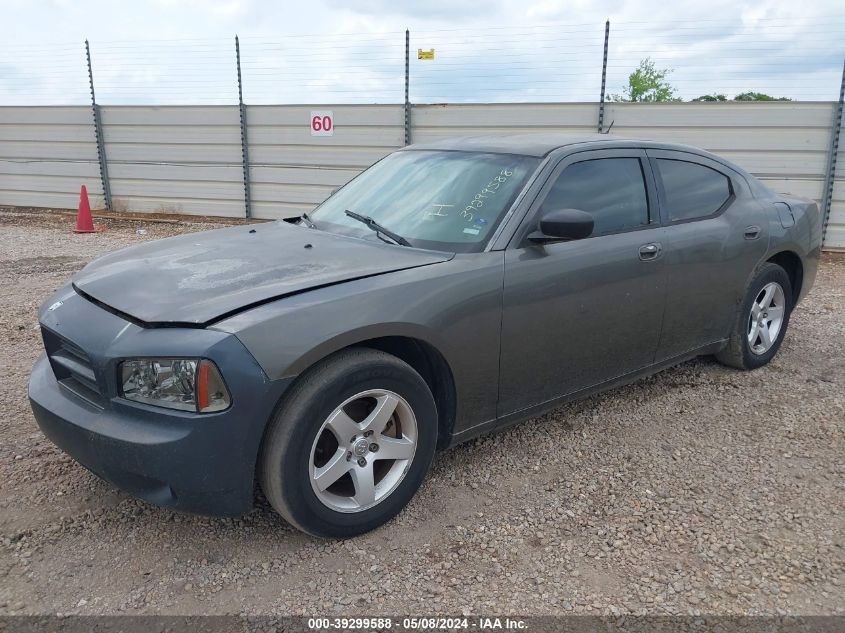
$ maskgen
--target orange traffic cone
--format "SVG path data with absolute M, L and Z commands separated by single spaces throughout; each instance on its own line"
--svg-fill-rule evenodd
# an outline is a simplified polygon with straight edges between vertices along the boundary
M 83 184 L 81 187 L 76 227 L 74 230 L 75 233 L 89 233 L 96 232 L 93 222 L 86 186 Z

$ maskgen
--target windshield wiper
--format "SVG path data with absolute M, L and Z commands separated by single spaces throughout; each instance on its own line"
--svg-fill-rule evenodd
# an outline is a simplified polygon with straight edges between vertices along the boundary
M 364 224 L 374 231 L 380 238 L 382 233 L 383 234 L 392 240 L 395 244 L 406 246 L 412 246 L 408 240 L 384 227 L 371 217 L 359 214 L 349 210 L 345 210 L 346 215 Z M 387 241 L 382 238 L 383 241 Z
M 300 215 L 300 219 L 304 221 L 308 227 L 309 228 L 316 228 L 316 226 L 307 213 L 308 212 L 303 212 L 301 216 Z

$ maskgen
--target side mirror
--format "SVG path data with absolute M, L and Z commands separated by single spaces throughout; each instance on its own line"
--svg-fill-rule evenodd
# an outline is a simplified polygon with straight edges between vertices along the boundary
M 576 209 L 559 209 L 547 213 L 541 217 L 539 224 L 539 230 L 528 235 L 529 240 L 540 243 L 561 240 L 574 240 L 586 238 L 591 235 L 594 228 L 594 219 L 590 213 Z

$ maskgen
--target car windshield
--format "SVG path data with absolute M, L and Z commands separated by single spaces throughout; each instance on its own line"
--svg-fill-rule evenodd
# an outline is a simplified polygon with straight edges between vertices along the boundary
M 377 235 L 358 220 L 353 219 L 346 212 L 370 217 L 387 230 L 404 238 L 416 247 L 457 252 L 481 251 L 529 176 L 537 167 L 539 159 L 526 156 L 454 151 L 408 150 L 391 154 L 365 171 L 308 215 L 318 228 L 362 236 Z

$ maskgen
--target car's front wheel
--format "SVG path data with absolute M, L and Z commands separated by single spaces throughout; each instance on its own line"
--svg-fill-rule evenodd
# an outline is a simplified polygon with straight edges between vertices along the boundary
M 265 495 L 274 508 L 293 525 L 313 535 L 327 537 L 350 537 L 369 531 L 391 519 L 407 504 L 421 484 L 433 458 L 437 436 L 437 411 L 431 392 L 422 377 L 405 362 L 384 352 L 362 348 L 343 351 L 315 365 L 297 381 L 272 420 L 263 443 L 259 466 L 259 477 Z
M 759 268 L 750 283 L 743 301 L 739 308 L 728 345 L 716 355 L 717 359 L 724 364 L 747 370 L 758 368 L 768 363 L 778 351 L 787 330 L 792 308 L 792 289 L 789 277 L 783 268 L 773 263 L 766 263 Z

